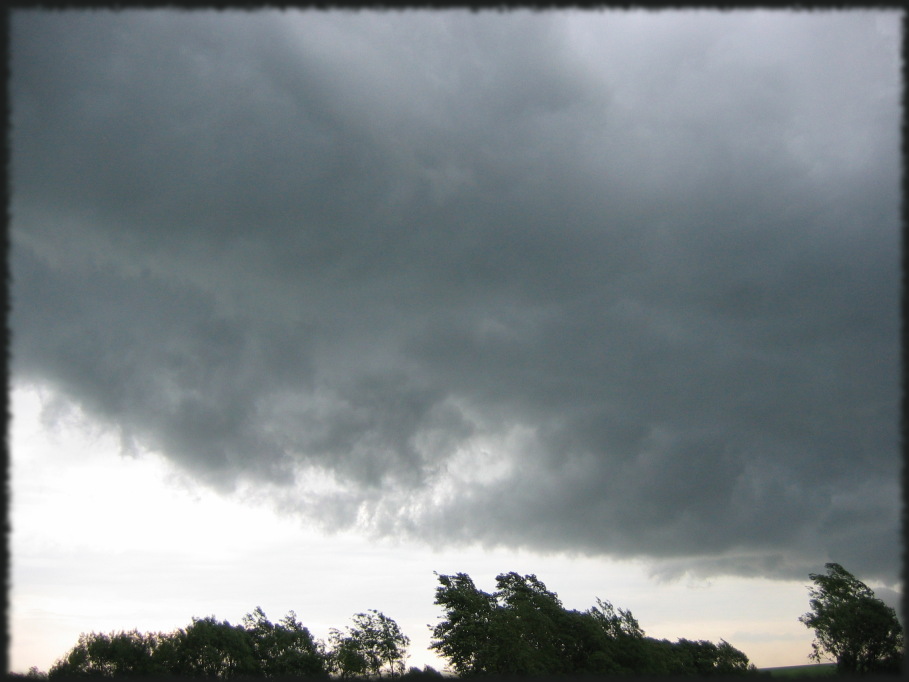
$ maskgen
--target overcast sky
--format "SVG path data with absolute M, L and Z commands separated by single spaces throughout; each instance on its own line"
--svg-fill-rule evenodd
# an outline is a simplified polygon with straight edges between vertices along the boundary
M 871 584 L 897 588 L 901 576 L 899 410 L 900 14 L 894 11 L 212 12 L 154 11 L 15 11 L 11 21 L 11 384 L 44 396 L 43 430 L 77 410 L 84 429 L 113 434 L 125 468 L 160 462 L 176 488 L 277 518 L 322 539 L 353 537 L 423 551 L 523 552 L 522 556 L 630 562 L 650 580 L 802 581 L 835 560 Z M 13 497 L 55 509 L 25 473 L 29 454 L 14 447 Z

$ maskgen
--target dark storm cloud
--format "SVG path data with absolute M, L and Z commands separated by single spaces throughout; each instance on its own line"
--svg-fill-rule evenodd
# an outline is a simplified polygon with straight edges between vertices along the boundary
M 897 13 L 873 13 L 334 13 L 22 12 L 12 20 L 13 378 L 48 382 L 140 446 L 158 449 L 189 472 L 223 489 L 248 481 L 288 508 L 334 527 L 355 523 L 379 533 L 660 559 L 665 576 L 683 570 L 804 577 L 830 559 L 892 583 L 898 569 L 897 409 L 898 399 L 899 89 Z

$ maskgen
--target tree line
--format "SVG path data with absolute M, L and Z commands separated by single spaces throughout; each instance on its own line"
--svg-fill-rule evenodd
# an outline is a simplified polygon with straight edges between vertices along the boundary
M 432 630 L 431 649 L 445 659 L 451 672 L 460 677 L 503 676 L 672 676 L 759 675 L 747 656 L 724 640 L 714 642 L 681 638 L 675 641 L 647 637 L 632 613 L 600 599 L 586 611 L 566 609 L 556 594 L 534 575 L 523 575 L 514 572 L 497 575 L 495 592 L 480 591 L 468 574 L 438 575 L 434 602 L 444 613 Z M 191 624 L 168 633 L 143 633 L 136 630 L 111 633 L 82 633 L 76 645 L 44 674 L 33 668 L 26 677 L 68 678 L 77 677 L 333 678 L 366 680 L 382 678 L 437 678 L 442 674 L 430 667 L 405 669 L 409 641 L 395 621 L 375 609 L 354 615 L 345 630 L 331 629 L 327 641 L 315 639 L 292 611 L 273 624 L 259 606 L 236 626 L 213 617 L 193 618 Z M 811 574 L 810 611 L 798 619 L 816 632 L 811 659 L 834 658 L 841 673 L 898 673 L 903 655 L 903 632 L 894 610 L 878 600 L 870 589 L 837 564 L 826 564 L 827 574 Z
M 402 676 L 409 640 L 394 621 L 375 609 L 352 616 L 353 624 L 343 631 L 331 628 L 327 643 L 314 638 L 292 610 L 277 623 L 272 623 L 258 606 L 237 625 L 213 617 L 193 618 L 191 624 L 168 633 L 144 633 L 136 630 L 113 633 L 83 633 L 74 647 L 51 667 L 47 674 L 48 679 L 91 677 L 129 677 L 246 678 L 370 678 Z
M 432 648 L 448 661 L 452 670 L 460 676 L 617 675 L 698 675 L 752 673 L 757 671 L 745 655 L 723 640 L 718 643 L 680 639 L 675 642 L 647 637 L 630 611 L 614 608 L 610 602 L 597 599 L 597 604 L 586 611 L 567 610 L 556 595 L 534 575 L 522 575 L 512 572 L 496 576 L 497 591 L 490 594 L 479 590 L 468 574 L 440 575 L 434 603 L 444 608 L 443 620 L 433 628 Z

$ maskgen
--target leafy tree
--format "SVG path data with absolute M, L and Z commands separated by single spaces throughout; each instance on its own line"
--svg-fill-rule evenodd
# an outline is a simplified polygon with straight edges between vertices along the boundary
M 666 676 L 673 674 L 678 674 L 683 670 L 677 646 L 668 640 L 645 637 L 640 642 L 640 648 L 643 652 L 643 659 L 645 663 L 636 667 L 637 672 L 649 675 Z
M 132 677 L 147 676 L 163 672 L 154 656 L 161 635 L 152 633 L 146 634 L 133 630 L 128 632 L 105 633 L 82 633 L 75 647 L 53 665 L 47 673 L 48 679 L 76 677 Z
M 439 682 L 438 678 L 442 678 L 442 673 L 431 666 L 425 664 L 422 670 L 413 666 L 408 669 L 406 673 L 402 676 L 402 680 L 414 680 L 419 679 L 423 680 L 432 679 L 432 682 Z
M 750 663 L 748 657 L 741 651 L 737 649 L 721 638 L 719 645 L 716 648 L 716 657 L 714 667 L 714 672 L 725 675 L 743 672 L 757 672 L 756 667 Z
M 693 641 L 685 639 L 679 639 L 674 646 L 675 652 L 674 659 L 675 669 L 670 669 L 670 673 L 704 676 L 719 674 L 727 675 L 750 672 L 756 672 L 756 668 L 749 664 L 747 656 L 724 640 L 718 645 L 706 640 Z
M 498 627 L 505 636 L 500 639 L 500 659 L 497 666 L 499 674 L 522 675 L 535 675 L 559 672 L 565 667 L 562 622 L 565 611 L 557 595 L 551 591 L 533 574 L 523 576 L 513 572 L 498 575 L 496 579 L 498 589 L 495 595 L 498 605 L 496 612 Z
M 620 609 L 616 610 L 608 600 L 604 602 L 597 597 L 597 606 L 592 607 L 588 612 L 602 629 L 607 636 L 615 639 L 627 637 L 628 638 L 639 639 L 644 637 L 644 633 L 638 622 L 628 610 Z
M 260 668 L 256 659 L 250 634 L 241 626 L 233 626 L 228 621 L 219 622 L 212 616 L 204 618 L 195 618 L 187 628 L 177 630 L 168 637 L 165 646 L 160 649 L 159 657 L 167 671 L 180 676 L 223 678 L 260 675 Z
M 445 618 L 433 630 L 434 640 L 431 647 L 447 659 L 459 675 L 493 674 L 501 675 L 599 674 L 618 673 L 622 667 L 615 660 L 615 651 L 610 647 L 608 629 L 591 613 L 566 610 L 556 594 L 548 589 L 534 574 L 521 576 L 515 572 L 497 575 L 497 592 L 491 594 L 478 590 L 468 575 L 440 576 L 435 603 L 446 608 Z
M 355 614 L 352 618 L 354 625 L 347 627 L 346 634 L 332 627 L 329 637 L 332 648 L 330 658 L 332 669 L 345 678 L 358 676 L 379 677 L 385 674 L 392 677 L 403 675 L 405 667 L 406 650 L 410 642 L 409 638 L 402 633 L 396 622 L 377 610 L 372 609 L 367 612 Z
M 358 644 L 352 636 L 346 635 L 336 628 L 332 628 L 329 633 L 329 641 L 331 649 L 329 655 L 329 661 L 330 669 L 344 679 L 352 677 L 365 676 L 367 672 L 367 660 L 359 650 Z
M 439 576 L 435 603 L 446 609 L 443 618 L 433 629 L 432 648 L 448 660 L 455 672 L 462 676 L 487 674 L 531 676 L 535 675 L 730 674 L 753 670 L 744 654 L 723 641 L 719 644 L 681 640 L 677 643 L 647 638 L 630 611 L 614 608 L 610 602 L 597 599 L 597 605 L 585 612 L 565 609 L 558 597 L 533 575 L 501 574 L 497 576 L 497 592 L 489 594 L 478 589 L 468 575 L 461 573 L 452 576 Z
M 440 584 L 436 589 L 435 604 L 444 607 L 447 618 L 433 628 L 434 640 L 430 647 L 448 660 L 453 670 L 460 675 L 469 675 L 494 671 L 493 617 L 497 608 L 496 597 L 478 589 L 468 574 L 460 573 L 452 576 L 436 574 Z
M 837 563 L 825 563 L 827 574 L 808 574 L 815 585 L 809 588 L 809 604 L 812 610 L 798 618 L 802 623 L 816 631 L 810 657 L 819 662 L 826 657 L 836 659 L 838 671 L 853 674 L 899 672 L 905 636 L 894 610 L 875 597 L 872 590 Z
M 213 617 L 195 618 L 187 628 L 176 630 L 168 634 L 131 632 L 82 634 L 76 646 L 55 664 L 46 676 L 53 678 L 68 677 L 141 677 L 171 675 L 186 677 L 229 678 L 244 677 L 326 677 L 325 658 L 322 643 L 314 640 L 308 629 L 298 622 L 292 610 L 277 624 L 271 623 L 260 607 L 243 619 L 243 626 L 234 626 L 227 622 L 219 622 Z
M 261 607 L 257 607 L 251 614 L 247 614 L 243 620 L 243 625 L 251 640 L 253 655 L 257 662 L 260 675 L 267 677 L 303 677 L 322 676 L 326 674 L 323 657 L 317 644 L 306 627 L 297 621 L 295 612 L 291 611 L 277 624 L 270 622 Z
M 674 642 L 664 639 L 657 640 L 648 636 L 635 640 L 637 655 L 631 668 L 626 667 L 622 672 L 658 676 L 724 676 L 757 675 L 758 671 L 754 665 L 750 664 L 747 656 L 724 640 L 717 644 L 704 640 L 695 641 L 682 638 Z
M 612 603 L 597 598 L 597 604 L 586 612 L 602 635 L 600 648 L 603 653 L 596 658 L 600 661 L 597 672 L 601 674 L 635 674 L 644 673 L 648 674 L 659 673 L 661 669 L 653 666 L 653 652 L 646 646 L 644 632 L 630 611 L 621 608 L 616 610 Z
M 445 608 L 447 618 L 433 628 L 434 641 L 431 647 L 448 659 L 453 669 L 460 675 L 492 674 L 501 675 L 535 675 L 563 671 L 569 662 L 577 659 L 577 653 L 567 646 L 563 635 L 567 625 L 561 622 L 570 619 L 557 596 L 533 575 L 522 576 L 513 572 L 498 575 L 496 579 L 498 590 L 491 595 L 478 589 L 468 575 L 460 573 L 453 576 L 439 576 L 440 585 L 437 589 L 435 603 Z

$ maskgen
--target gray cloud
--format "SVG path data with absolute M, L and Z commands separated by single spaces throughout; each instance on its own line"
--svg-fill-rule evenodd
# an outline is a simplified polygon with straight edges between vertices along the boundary
M 140 446 L 157 449 L 206 485 L 258 490 L 283 508 L 331 528 L 349 525 L 441 543 L 476 539 L 488 544 L 654 558 L 665 576 L 684 571 L 801 577 L 832 559 L 893 585 L 898 571 L 899 100 L 898 15 L 894 12 L 340 13 L 15 11 L 12 21 L 12 367 L 14 380 L 47 382 Z

